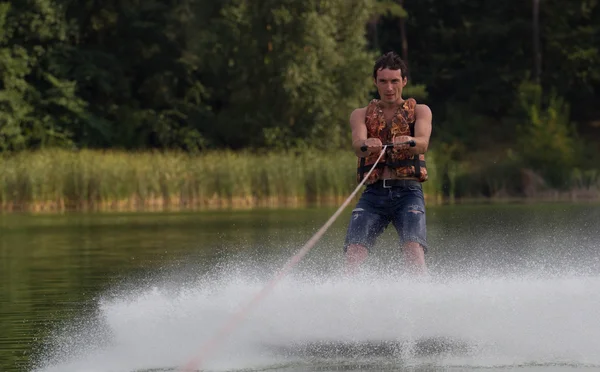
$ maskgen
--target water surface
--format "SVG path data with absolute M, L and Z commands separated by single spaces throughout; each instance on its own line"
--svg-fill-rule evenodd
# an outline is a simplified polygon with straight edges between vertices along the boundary
M 350 207 L 302 262 L 251 310 L 218 348 L 203 359 L 203 367 L 210 370 L 353 371 L 399 370 L 412 371 L 506 370 L 535 371 L 596 370 L 600 368 L 600 215 L 598 205 L 553 204 L 549 205 L 464 206 L 428 207 L 428 231 L 431 247 L 427 258 L 432 274 L 430 281 L 416 281 L 403 274 L 392 226 L 383 235 L 362 273 L 350 279 L 341 276 L 341 249 Z M 263 211 L 141 214 L 76 214 L 37 216 L 14 214 L 0 216 L 0 370 L 53 372 L 90 371 L 174 371 L 197 356 L 204 346 L 237 312 L 260 292 L 278 269 L 325 223 L 335 209 L 267 210 Z

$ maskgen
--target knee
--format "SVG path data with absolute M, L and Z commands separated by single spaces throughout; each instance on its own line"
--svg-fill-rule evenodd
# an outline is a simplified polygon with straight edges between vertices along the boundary
M 406 254 L 413 256 L 423 255 L 424 253 L 424 249 L 422 245 L 417 242 L 408 242 L 404 244 L 403 249 Z
M 358 244 L 351 244 L 347 246 L 345 251 L 347 256 L 365 256 L 368 254 L 368 250 L 365 246 Z

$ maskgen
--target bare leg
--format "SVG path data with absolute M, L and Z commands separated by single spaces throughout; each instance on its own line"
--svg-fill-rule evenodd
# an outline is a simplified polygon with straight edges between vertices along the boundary
M 424 251 L 423 247 L 419 243 L 413 242 L 406 242 L 403 247 L 404 258 L 407 269 L 409 273 L 420 276 L 423 276 L 428 274 L 425 262 Z
M 346 254 L 346 274 L 351 275 L 355 273 L 358 269 L 358 268 L 367 257 L 368 256 L 368 252 L 367 248 L 361 245 L 356 244 L 352 244 L 347 247 Z

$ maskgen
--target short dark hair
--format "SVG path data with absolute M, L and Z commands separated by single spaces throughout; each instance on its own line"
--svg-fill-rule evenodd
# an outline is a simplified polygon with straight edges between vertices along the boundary
M 401 70 L 401 76 L 404 78 L 408 76 L 408 69 L 406 64 L 399 55 L 392 51 L 384 54 L 377 59 L 374 66 L 373 73 L 373 78 L 377 80 L 377 72 L 381 69 L 387 68 L 393 70 Z

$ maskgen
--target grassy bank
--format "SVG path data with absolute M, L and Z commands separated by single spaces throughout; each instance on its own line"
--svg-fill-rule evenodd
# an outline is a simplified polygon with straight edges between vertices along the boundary
M 5 211 L 115 210 L 120 211 L 273 207 L 298 207 L 310 205 L 339 205 L 356 187 L 355 176 L 356 158 L 348 151 L 324 152 L 297 152 L 258 154 L 243 152 L 216 151 L 196 156 L 175 152 L 141 152 L 45 150 L 0 157 L 0 209 Z M 511 165 L 499 167 L 479 167 L 485 171 L 473 171 L 474 166 L 451 164 L 445 167 L 448 176 L 444 177 L 437 171 L 435 151 L 429 153 L 427 160 L 431 179 L 423 185 L 427 202 L 433 204 L 447 200 L 513 200 L 517 198 L 533 198 L 557 200 L 578 198 L 598 199 L 600 195 L 600 171 L 584 173 L 574 170 L 572 188 L 561 192 L 545 189 L 542 180 Z M 446 197 L 442 197 L 442 189 L 447 190 Z
M 196 156 L 173 152 L 145 152 L 137 153 L 112 151 L 106 152 L 84 150 L 77 152 L 61 150 L 46 150 L 5 156 L 0 161 L 0 207 L 6 211 L 24 210 L 37 211 L 89 210 L 147 210 L 270 207 L 334 204 L 343 201 L 355 187 L 355 159 L 350 152 L 315 153 L 310 151 L 291 153 L 252 154 L 244 152 L 217 151 Z

